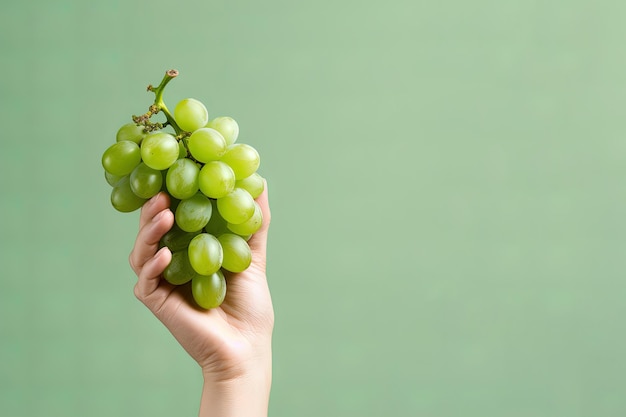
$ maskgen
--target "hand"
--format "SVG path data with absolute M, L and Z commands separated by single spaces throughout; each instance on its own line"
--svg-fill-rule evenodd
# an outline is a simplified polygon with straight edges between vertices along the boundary
M 266 189 L 257 200 L 263 212 L 263 226 L 249 241 L 252 254 L 252 262 L 249 268 L 242 273 L 226 275 L 227 291 L 225 299 L 221 306 L 207 311 L 197 307 L 191 297 L 189 286 L 174 286 L 161 278 L 161 274 L 170 261 L 171 253 L 167 247 L 158 250 L 159 240 L 173 225 L 174 217 L 169 208 L 169 197 L 163 192 L 154 197 L 141 208 L 140 227 L 129 261 L 138 278 L 134 291 L 137 298 L 144 303 L 169 330 L 182 346 L 199 364 L 203 373 L 205 383 L 200 415 L 244 415 L 249 416 L 266 415 L 271 381 L 271 338 L 274 321 L 273 309 L 266 277 L 266 247 L 270 216 L 266 185 Z M 247 408 L 234 410 L 233 406 Z

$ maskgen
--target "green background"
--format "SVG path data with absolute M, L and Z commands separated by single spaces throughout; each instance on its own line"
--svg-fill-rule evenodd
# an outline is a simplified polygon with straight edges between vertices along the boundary
M 99 158 L 130 115 L 144 112 L 152 97 L 144 86 L 159 82 L 166 69 L 177 68 L 182 74 L 167 87 L 166 103 L 192 96 L 205 102 L 212 116 L 231 115 L 241 126 L 240 140 L 260 150 L 261 172 L 268 180 L 273 218 L 269 244 L 269 278 L 275 306 L 274 379 L 270 408 L 271 416 L 466 416 L 531 417 L 622 416 L 626 414 L 625 262 L 626 258 L 626 124 L 626 3 L 622 1 L 447 0 L 331 1 L 121 1 L 4 2 L 0 8 L 0 228 L 0 416 L 191 416 L 197 413 L 202 379 L 195 364 L 133 295 L 134 276 L 127 261 L 137 229 L 138 213 L 121 214 L 112 209 Z

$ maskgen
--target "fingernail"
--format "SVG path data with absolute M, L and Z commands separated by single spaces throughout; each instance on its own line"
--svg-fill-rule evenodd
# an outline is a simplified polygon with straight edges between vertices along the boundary
M 153 217 L 153 221 L 156 222 L 160 221 L 164 216 L 167 210 L 168 211 L 170 210 L 166 209 L 164 210 L 163 210 L 158 213 Z
M 149 199 L 144 205 L 145 206 L 149 206 L 147 207 L 154 205 L 155 199 L 155 197 L 153 197 Z
M 165 252 L 169 251 L 169 248 L 166 246 L 165 246 L 158 250 L 155 256 L 156 257 L 162 256 Z

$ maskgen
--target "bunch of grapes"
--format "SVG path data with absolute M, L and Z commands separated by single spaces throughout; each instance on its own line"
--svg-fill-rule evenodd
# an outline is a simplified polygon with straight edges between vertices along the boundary
M 103 152 L 102 159 L 106 181 L 112 186 L 111 203 L 119 212 L 131 212 L 137 210 L 149 199 L 162 191 L 169 194 L 176 224 L 161 239 L 161 246 L 167 246 L 172 252 L 172 260 L 163 273 L 163 278 L 173 285 L 190 285 L 195 302 L 202 308 L 209 309 L 221 305 L 226 293 L 225 271 L 236 273 L 246 270 L 251 262 L 251 252 L 247 241 L 262 226 L 262 212 L 255 199 L 264 191 L 264 180 L 257 172 L 260 162 L 259 154 L 252 146 L 237 142 L 239 127 L 236 121 L 228 116 L 210 119 L 205 104 L 189 97 L 177 103 L 172 116 L 162 99 L 164 86 L 179 73 L 170 69 L 158 87 L 149 86 L 148 90 L 156 93 L 155 101 L 146 114 L 133 117 L 133 123 L 123 125 L 117 133 L 116 142 Z M 165 123 L 152 122 L 151 117 L 162 111 L 166 117 Z

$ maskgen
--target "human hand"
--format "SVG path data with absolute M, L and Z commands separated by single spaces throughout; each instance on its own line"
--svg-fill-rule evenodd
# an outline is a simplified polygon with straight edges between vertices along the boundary
M 265 191 L 257 199 L 263 214 L 263 226 L 249 240 L 253 261 L 246 271 L 235 274 L 226 274 L 227 292 L 222 306 L 209 310 L 203 310 L 195 305 L 188 285 L 175 286 L 162 279 L 161 274 L 170 261 L 171 253 L 167 247 L 158 250 L 159 241 L 174 223 L 174 215 L 169 209 L 169 198 L 164 192 L 154 197 L 141 208 L 140 227 L 134 247 L 129 258 L 130 265 L 138 277 L 134 291 L 137 298 L 144 303 L 169 330 L 182 346 L 201 367 L 205 382 L 200 416 L 244 415 L 249 416 L 266 415 L 271 381 L 271 339 L 274 321 L 273 309 L 266 277 L 266 254 L 267 234 L 271 218 L 266 187 Z

